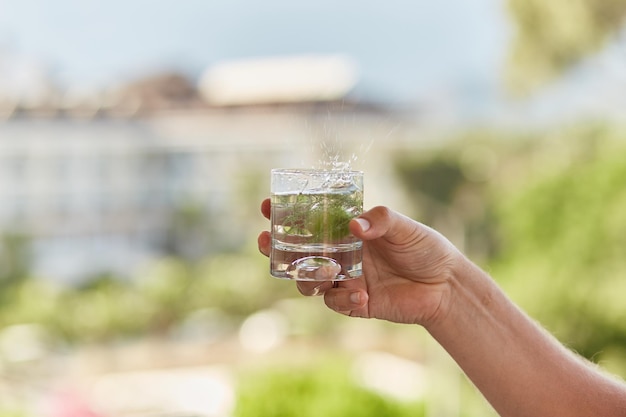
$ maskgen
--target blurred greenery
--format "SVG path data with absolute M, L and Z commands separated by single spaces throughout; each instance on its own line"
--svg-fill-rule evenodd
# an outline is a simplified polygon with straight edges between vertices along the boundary
M 493 275 L 516 302 L 572 349 L 626 378 L 626 140 L 623 127 L 590 122 L 532 132 L 475 130 L 444 138 L 431 151 L 403 149 L 393 157 L 393 168 L 411 206 L 407 214 L 438 229 Z M 31 272 L 31 249 L 28 237 L 15 232 L 0 236 L 0 329 L 15 324 L 37 324 L 55 346 L 103 343 L 148 336 L 183 338 L 199 334 L 208 339 L 233 333 L 248 315 L 271 307 L 289 318 L 294 339 L 302 335 L 336 340 L 340 334 L 318 304 L 299 304 L 290 297 L 298 295 L 294 286 L 269 277 L 267 259 L 259 254 L 253 242 L 245 242 L 257 224 L 248 220 L 258 215 L 258 204 L 267 192 L 267 175 L 251 166 L 238 172 L 236 200 L 225 202 L 237 219 L 234 225 L 220 224 L 219 204 L 183 200 L 169 218 L 168 231 L 162 246 L 167 255 L 123 276 L 99 270 L 77 287 L 62 286 Z M 626 0 L 509 0 L 508 7 L 516 25 L 505 77 L 511 92 L 522 95 L 534 92 L 617 38 L 626 17 Z M 426 404 L 400 402 L 363 388 L 352 376 L 349 361 L 335 358 L 315 358 L 307 365 L 268 366 L 242 370 L 237 388 L 236 417 L 343 416 L 424 416 Z M 463 415 L 486 415 L 484 403 L 469 394 L 463 397 Z M 17 417 L 28 414 L 0 406 L 0 416 Z M 468 382 L 461 388 L 476 392 Z
M 149 334 L 167 336 L 188 316 L 202 309 L 211 308 L 221 309 L 235 320 L 240 320 L 252 313 L 266 307 L 277 299 L 293 296 L 294 288 L 276 280 L 269 279 L 267 261 L 257 254 L 240 253 L 215 255 L 194 263 L 190 263 L 174 257 L 160 259 L 128 278 L 102 274 L 95 277 L 85 285 L 78 287 L 59 287 L 46 280 L 32 279 L 20 283 L 13 288 L 14 297 L 3 309 L 0 326 L 22 323 L 41 323 L 60 343 L 93 342 L 105 342 L 121 338 L 136 337 Z
M 626 375 L 626 303 L 622 300 L 626 290 L 626 179 L 626 133 L 618 127 L 593 122 L 549 131 L 515 135 L 499 132 L 471 132 L 451 142 L 450 146 L 417 155 L 403 154 L 398 156 L 397 173 L 415 207 L 414 216 L 424 222 L 445 228 L 452 218 L 463 221 L 457 228 L 460 236 L 455 243 L 460 244 L 471 257 L 480 261 L 521 306 L 558 336 L 567 345 L 594 361 L 610 361 L 611 370 Z M 482 157 L 471 157 L 487 167 L 479 176 L 474 169 L 468 169 L 468 154 L 482 153 Z
M 364 417 L 373 416 L 418 417 L 424 415 L 424 405 L 419 402 L 403 402 L 390 398 L 384 397 L 361 386 L 352 378 L 347 359 L 340 361 L 336 359 L 325 360 L 306 366 L 302 365 L 279 367 L 274 366 L 255 370 L 242 375 L 237 394 L 235 417 L 315 417 L 319 416 L 334 417 L 355 416 Z
M 395 157 L 395 172 L 400 183 L 404 188 L 412 208 L 409 215 L 436 228 L 453 240 L 455 244 L 467 250 L 472 258 L 486 260 L 493 256 L 497 240 L 495 236 L 497 225 L 494 215 L 494 199 L 491 195 L 490 178 L 494 173 L 498 156 L 510 151 L 507 138 L 493 132 L 481 131 L 472 131 L 449 140 L 450 145 L 427 152 L 400 152 Z
M 622 28 L 626 11 L 626 1 L 622 0 L 509 0 L 508 5 L 516 28 L 506 73 L 508 84 L 512 91 L 519 93 L 527 93 L 554 79 L 563 72 L 582 60 L 586 56 L 601 49 Z
M 5 410 L 1 408 L 0 409 L 0 417 L 26 417 L 27 415 L 26 413 L 18 410 L 13 410 L 9 409 Z
M 31 262 L 31 252 L 28 238 L 22 234 L 9 232 L 0 235 L 0 307 L 5 304 L 10 302 L 15 288 L 29 278 Z
M 445 146 L 415 150 L 406 149 L 393 156 L 394 171 L 411 207 L 407 214 L 438 229 L 493 275 L 515 301 L 571 348 L 618 375 L 626 376 L 626 202 L 626 132 L 619 126 L 600 123 L 585 123 L 535 132 L 470 131 L 444 140 Z M 292 340 L 314 340 L 321 345 L 346 337 L 342 320 L 333 321 L 319 303 L 306 303 L 293 286 L 269 277 L 267 258 L 259 254 L 253 239 L 240 247 L 217 247 L 202 234 L 214 234 L 216 217 L 190 203 L 172 216 L 169 254 L 121 277 L 104 270 L 86 278 L 81 286 L 62 286 L 30 272 L 31 253 L 28 238 L 16 234 L 3 237 L 0 253 L 4 267 L 0 272 L 0 328 L 14 324 L 37 324 L 52 347 L 111 342 L 149 336 L 176 339 L 199 337 L 207 341 L 234 334 L 249 314 L 270 309 L 288 318 Z M 364 388 L 353 377 L 348 359 L 320 357 L 306 363 L 243 367 L 237 383 L 235 416 L 366 416 L 373 415 L 421 416 L 432 399 L 425 398 L 423 403 L 404 403 Z M 257 175 L 241 176 L 241 188 L 245 191 L 248 177 L 255 194 L 238 196 L 240 227 L 258 231 L 266 225 L 257 210 L 261 192 Z M 489 415 L 489 407 L 465 381 L 460 388 L 463 416 Z M 369 338 L 396 340 L 368 326 Z M 0 415 L 17 416 L 21 414 L 0 410 Z M 189 231 L 194 243 L 184 242 Z
M 394 157 L 395 173 L 413 207 L 408 214 L 441 230 L 482 266 L 488 269 L 512 298 L 569 346 L 592 360 L 604 362 L 612 371 L 626 375 L 626 256 L 626 149 L 625 132 L 619 127 L 592 122 L 569 127 L 535 132 L 517 133 L 479 130 L 467 132 L 444 142 L 448 145 L 427 151 L 405 150 Z M 29 273 L 29 240 L 18 236 L 6 236 L 2 242 L 0 327 L 25 323 L 39 324 L 59 344 L 112 341 L 149 335 L 181 337 L 192 323 L 203 326 L 196 333 L 233 331 L 249 314 L 272 307 L 290 309 L 292 304 L 279 302 L 298 295 L 295 287 L 269 277 L 267 259 L 258 253 L 253 239 L 237 250 L 230 248 L 210 251 L 202 256 L 173 245 L 171 254 L 123 277 L 105 271 L 90 277 L 83 286 L 65 287 Z M 193 228 L 212 230 L 212 217 L 192 208 L 172 220 L 173 237 Z M 320 334 L 329 334 L 328 316 L 313 313 L 306 327 Z M 240 201 L 255 211 L 259 201 Z M 241 227 L 256 229 L 242 220 Z M 241 219 L 252 215 L 242 211 Z M 263 224 L 259 214 L 259 231 Z
M 626 347 L 626 305 L 623 297 L 626 292 L 626 166 L 626 147 L 620 142 L 609 140 L 609 131 L 602 129 L 583 129 L 578 132 L 578 137 L 567 137 L 568 162 L 550 176 L 526 183 L 499 203 L 499 227 L 502 245 L 501 254 L 494 263 L 495 273 L 502 277 L 513 295 L 537 318 L 552 328 L 563 341 L 589 358 L 610 347 Z M 565 137 L 552 139 L 564 143 Z

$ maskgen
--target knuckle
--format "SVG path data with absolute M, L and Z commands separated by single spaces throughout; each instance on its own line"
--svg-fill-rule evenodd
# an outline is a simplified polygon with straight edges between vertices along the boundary
M 392 210 L 385 206 L 375 206 L 371 211 L 375 216 L 377 218 L 383 221 L 386 221 L 392 218 Z

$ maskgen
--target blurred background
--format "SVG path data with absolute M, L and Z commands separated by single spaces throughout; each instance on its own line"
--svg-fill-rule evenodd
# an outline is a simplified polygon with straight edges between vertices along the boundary
M 256 251 L 256 236 L 269 226 L 257 208 L 269 192 L 269 169 L 277 167 L 314 167 L 342 160 L 365 172 L 365 208 L 384 203 L 438 229 L 490 273 L 521 306 L 571 348 L 621 377 L 626 374 L 626 0 L 518 0 L 364 1 L 140 0 L 0 0 L 0 417 L 210 416 L 215 417 L 282 416 L 483 416 L 496 415 L 446 355 L 422 329 L 371 320 L 351 319 L 328 312 L 320 298 L 303 298 L 291 283 L 270 278 L 268 260 Z

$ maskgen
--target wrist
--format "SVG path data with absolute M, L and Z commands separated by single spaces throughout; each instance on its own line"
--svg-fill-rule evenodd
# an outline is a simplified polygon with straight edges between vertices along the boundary
M 427 331 L 436 337 L 450 334 L 453 338 L 455 332 L 461 328 L 471 324 L 468 319 L 490 314 L 486 311 L 492 307 L 493 298 L 497 288 L 489 276 L 481 269 L 460 252 L 457 257 L 451 263 L 447 277 L 447 289 L 446 294 L 442 299 L 436 315 L 435 314 L 430 322 L 423 324 Z
M 456 314 L 456 310 L 459 310 L 459 303 L 463 303 L 463 298 L 467 296 L 468 289 L 463 288 L 468 285 L 467 277 L 472 271 L 473 264 L 460 252 L 455 250 L 450 252 L 445 262 L 440 265 L 437 271 L 431 271 L 432 275 L 437 277 L 438 285 L 428 284 L 430 293 L 438 293 L 438 297 L 434 298 L 436 304 L 424 310 L 432 312 L 426 316 L 418 317 L 415 323 L 419 324 L 429 331 L 443 327 L 448 323 L 455 320 L 452 316 Z M 424 308 L 424 303 L 420 305 Z

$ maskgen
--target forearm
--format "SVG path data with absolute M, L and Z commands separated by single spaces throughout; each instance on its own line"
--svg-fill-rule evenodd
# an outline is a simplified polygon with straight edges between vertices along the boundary
M 516 307 L 487 275 L 467 260 L 452 285 L 451 303 L 445 315 L 427 329 L 433 337 L 444 347 L 493 406 L 502 416 L 515 417 L 601 416 L 605 417 L 626 416 L 626 386 L 599 371 L 591 364 L 569 351 Z

